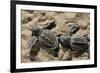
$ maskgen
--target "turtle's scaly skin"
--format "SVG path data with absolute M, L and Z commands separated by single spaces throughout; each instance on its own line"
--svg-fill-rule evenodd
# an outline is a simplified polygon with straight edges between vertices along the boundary
M 82 36 L 78 35 L 75 35 L 71 37 L 71 43 L 70 41 L 71 49 L 74 51 L 80 51 L 88 49 L 88 42 L 86 38 Z

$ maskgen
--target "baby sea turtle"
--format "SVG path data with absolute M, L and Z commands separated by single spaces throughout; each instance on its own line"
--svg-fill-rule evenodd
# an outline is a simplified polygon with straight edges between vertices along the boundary
M 63 36 L 65 35 L 61 36 L 59 40 L 62 46 L 66 48 L 69 48 L 73 51 L 80 51 L 88 49 L 88 42 L 86 38 L 82 36 L 78 35 L 70 36 Z
M 39 42 L 39 45 L 38 46 L 42 48 L 44 48 L 55 49 L 58 45 L 58 40 L 56 36 L 57 35 L 53 35 L 55 34 L 49 30 L 40 28 L 38 27 L 34 27 L 32 31 L 32 37 L 29 42 L 28 48 L 29 48 L 33 49 L 37 49 L 35 47 L 33 48 L 33 46 L 34 46 L 38 43 L 36 42 Z
M 32 52 L 36 52 L 36 51 L 38 52 L 37 49 L 43 48 L 42 49 L 50 49 L 50 50 L 53 50 L 56 49 L 56 47 L 58 47 L 58 40 L 56 36 L 53 32 L 51 32 L 50 30 L 47 30 L 47 29 L 42 29 L 42 28 L 35 27 L 32 29 L 32 36 L 31 39 L 29 40 L 29 42 L 28 42 L 28 48 L 30 48 Z M 34 56 L 34 53 L 33 56 Z M 36 50 L 36 51 L 35 51 Z

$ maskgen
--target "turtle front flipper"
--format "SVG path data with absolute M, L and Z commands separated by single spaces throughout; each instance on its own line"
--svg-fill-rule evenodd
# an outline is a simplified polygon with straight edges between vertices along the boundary
M 38 40 L 36 36 L 35 36 L 31 37 L 31 38 L 28 42 L 28 49 L 32 49 L 32 46 L 36 44 L 37 40 Z
M 31 50 L 30 51 L 30 59 L 31 61 L 35 61 L 36 58 L 35 58 L 37 55 L 40 49 L 40 45 L 39 41 L 36 41 L 35 45 L 33 45 Z
M 74 34 L 80 29 L 78 24 L 76 23 L 69 23 L 67 24 L 68 26 L 68 33 L 67 34 L 71 36 Z
M 28 45 L 29 50 L 30 48 L 30 60 L 33 61 L 34 61 L 36 56 L 38 53 L 40 49 L 40 44 L 36 36 L 34 36 L 29 40 Z

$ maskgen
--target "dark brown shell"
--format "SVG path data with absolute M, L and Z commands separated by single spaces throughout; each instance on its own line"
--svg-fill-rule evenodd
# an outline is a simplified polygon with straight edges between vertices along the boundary
M 71 49 L 74 51 L 80 51 L 88 49 L 88 42 L 86 38 L 82 36 L 78 35 L 75 35 L 71 37 L 71 43 L 70 41 Z
M 44 30 L 39 37 L 39 42 L 41 43 L 41 47 L 44 48 L 55 49 L 58 45 L 58 40 L 56 36 L 53 34 L 55 33 L 53 33 L 49 30 Z

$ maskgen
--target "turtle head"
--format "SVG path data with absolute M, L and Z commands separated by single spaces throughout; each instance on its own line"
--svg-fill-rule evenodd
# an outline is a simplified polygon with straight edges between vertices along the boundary
M 59 37 L 59 43 L 61 43 L 61 45 L 65 48 L 69 48 L 70 46 L 70 40 L 71 40 L 70 36 L 67 36 L 63 35 Z
M 32 36 L 36 36 L 37 37 L 42 33 L 43 29 L 38 27 L 33 27 L 32 30 Z

